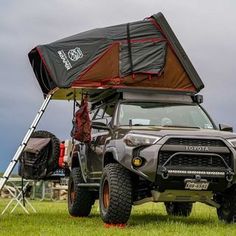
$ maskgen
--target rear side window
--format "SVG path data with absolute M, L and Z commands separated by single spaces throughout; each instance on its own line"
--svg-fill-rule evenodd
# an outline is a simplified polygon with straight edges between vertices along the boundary
M 116 104 L 110 103 L 112 104 L 107 104 L 98 108 L 98 109 L 94 111 L 94 115 L 92 119 L 94 121 L 101 122 L 105 124 L 109 124 L 110 123 L 114 113 L 115 105 Z

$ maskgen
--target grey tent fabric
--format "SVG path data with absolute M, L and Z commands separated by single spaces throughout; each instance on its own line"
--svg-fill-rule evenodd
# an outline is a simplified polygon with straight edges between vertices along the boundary
M 166 55 L 166 41 L 165 43 L 164 41 L 157 44 L 156 42 L 133 43 L 132 46 L 132 54 L 133 68 L 133 72 L 138 73 L 158 74 L 161 73 L 162 69 L 164 68 Z M 126 42 L 125 44 L 121 44 L 120 53 L 120 70 L 121 78 L 132 73 L 131 68 L 129 54 L 128 49 L 128 45 Z

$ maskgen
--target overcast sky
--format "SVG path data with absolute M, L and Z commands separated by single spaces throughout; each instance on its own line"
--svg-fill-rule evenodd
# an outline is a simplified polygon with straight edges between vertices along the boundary
M 58 39 L 72 35 L 89 29 L 140 20 L 160 11 L 164 14 L 205 84 L 205 89 L 200 93 L 204 95 L 204 106 L 216 122 L 231 124 L 236 130 L 236 101 L 235 97 L 236 79 L 235 75 L 236 69 L 235 59 L 236 51 L 236 0 L 230 0 L 152 0 L 121 0 L 117 1 L 111 0 L 63 0 L 38 1 L 34 0 L 0 0 L 0 131 L 0 169 L 4 171 L 29 127 L 43 101 L 43 97 L 33 73 L 26 54 L 34 47 L 39 44 L 49 43 Z M 46 113 L 40 123 L 39 128 L 51 131 L 62 139 L 68 138 L 71 127 L 72 104 L 67 102 L 51 102 Z

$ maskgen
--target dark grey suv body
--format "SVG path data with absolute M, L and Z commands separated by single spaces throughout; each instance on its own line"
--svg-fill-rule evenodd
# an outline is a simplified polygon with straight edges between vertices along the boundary
M 80 168 L 82 178 L 78 186 L 92 194 L 93 199 L 99 198 L 102 218 L 106 223 L 125 223 L 128 219 L 131 209 L 131 205 L 139 204 L 150 201 L 157 202 L 165 202 L 168 214 L 186 216 L 190 214 L 193 203 L 198 201 L 216 207 L 220 219 L 230 222 L 234 220 L 234 213 L 224 205 L 230 201 L 227 197 L 227 191 L 234 192 L 235 181 L 236 151 L 235 147 L 236 139 L 236 134 L 218 130 L 209 116 L 200 105 L 192 94 L 155 93 L 151 91 L 123 91 L 110 94 L 99 100 L 92 99 L 92 143 L 79 143 L 69 164 L 71 168 Z M 122 183 L 112 183 L 113 172 L 120 172 L 113 175 L 117 178 L 122 178 L 119 173 L 124 172 L 123 176 L 127 176 L 124 181 L 129 180 L 126 187 L 124 182 L 124 191 L 112 193 L 115 184 L 122 189 Z M 131 199 L 122 206 L 113 206 L 112 197 L 119 201 L 119 196 L 126 195 Z M 120 197 L 120 202 L 125 202 L 124 197 Z

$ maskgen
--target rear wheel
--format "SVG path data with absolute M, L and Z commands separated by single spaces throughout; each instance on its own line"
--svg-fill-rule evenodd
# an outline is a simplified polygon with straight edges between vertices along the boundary
M 177 216 L 181 216 L 188 217 L 191 213 L 193 204 L 192 203 L 184 202 L 166 202 L 165 204 L 166 210 L 168 215 Z
M 76 167 L 72 169 L 69 179 L 68 186 L 68 210 L 70 214 L 71 215 L 77 217 L 77 216 L 84 217 L 89 215 L 91 211 L 92 206 L 94 203 L 95 199 L 93 193 L 87 189 L 82 187 L 79 187 L 78 184 L 84 182 L 81 171 L 79 167 Z
M 103 170 L 103 174 L 101 179 L 99 197 L 100 212 L 102 220 L 106 223 L 113 224 L 123 224 L 127 222 L 130 216 L 131 211 L 132 207 L 132 184 L 131 177 L 129 171 L 124 168 L 120 165 L 116 163 L 111 163 L 106 166 Z

